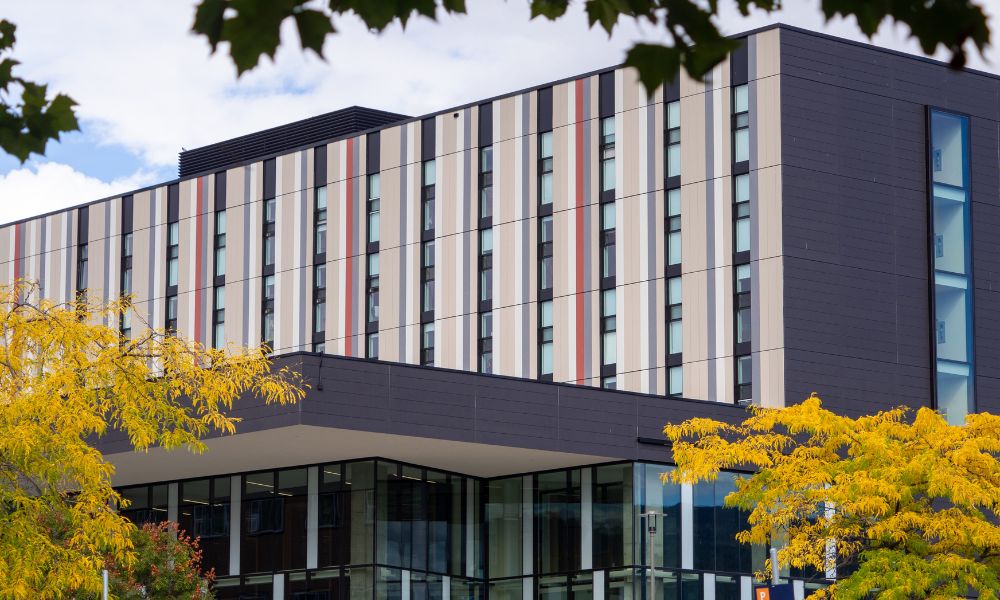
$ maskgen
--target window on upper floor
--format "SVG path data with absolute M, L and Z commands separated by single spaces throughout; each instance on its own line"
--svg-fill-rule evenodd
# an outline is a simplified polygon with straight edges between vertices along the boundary
M 747 84 L 732 87 L 732 99 L 733 113 L 732 117 L 733 141 L 733 163 L 739 163 L 749 160 L 750 148 L 750 140 L 749 89 Z
M 539 205 L 543 207 L 551 207 L 553 200 L 553 169 L 554 165 L 553 152 L 553 133 L 550 131 L 539 133 L 539 162 L 538 166 L 539 188 L 538 193 Z
M 615 117 L 602 118 L 600 124 L 601 129 L 600 148 L 600 154 L 601 168 L 600 172 L 601 188 L 602 192 L 608 192 L 613 191 L 616 187 L 615 160 Z
M 681 176 L 681 148 L 680 144 L 681 140 L 680 101 L 674 101 L 666 104 L 666 125 L 665 144 L 666 148 L 665 153 L 666 167 L 665 171 L 668 178 Z
M 492 146 L 487 146 L 480 149 L 479 171 L 479 219 L 491 219 L 493 214 L 493 150 Z
M 380 242 L 380 174 L 373 174 L 368 176 L 367 225 L 367 239 L 369 244 L 376 244 Z
M 325 255 L 327 248 L 327 223 L 328 217 L 327 194 L 327 186 L 316 187 L 315 194 L 314 229 L 314 255 Z

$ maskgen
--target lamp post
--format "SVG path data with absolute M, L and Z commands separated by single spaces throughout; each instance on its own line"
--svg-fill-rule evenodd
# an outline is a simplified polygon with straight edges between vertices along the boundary
M 648 600 L 655 600 L 655 577 L 656 573 L 655 562 L 655 551 L 654 547 L 657 528 L 657 522 L 656 520 L 659 515 L 656 511 L 651 510 L 640 514 L 640 516 L 647 519 L 647 529 L 649 538 L 648 549 L 648 560 L 650 568 L 650 573 L 648 586 L 649 594 Z

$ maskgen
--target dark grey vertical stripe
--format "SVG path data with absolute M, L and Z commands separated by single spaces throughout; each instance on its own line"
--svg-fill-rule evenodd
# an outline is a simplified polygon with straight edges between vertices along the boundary
M 650 333 L 647 347 L 649 371 L 646 375 L 648 379 L 648 393 L 658 393 L 656 368 L 658 361 L 656 350 L 658 337 L 657 332 L 666 327 L 666 322 L 657 322 L 656 281 L 660 274 L 656 272 L 657 259 L 656 246 L 656 233 L 658 221 L 655 217 L 656 213 L 656 160 L 655 127 L 656 105 L 651 103 L 646 106 L 647 125 L 646 129 L 647 189 L 647 246 L 649 250 L 645 259 L 648 265 L 648 272 L 646 329 Z
M 299 338 L 301 347 L 296 349 L 312 350 L 311 339 L 307 339 L 307 332 L 306 323 L 308 314 L 306 301 L 308 296 L 307 279 L 309 273 L 307 259 L 307 247 L 309 238 L 308 231 L 308 216 L 311 204 L 307 178 L 310 152 L 303 150 L 300 154 L 300 181 L 299 188 L 301 212 L 300 218 L 299 255 L 299 268 L 303 270 L 303 275 L 300 279 L 298 306 L 298 315 L 293 319 L 299 323 Z
M 717 355 L 718 349 L 715 342 L 717 325 L 715 317 L 716 298 L 715 271 L 718 267 L 714 250 L 715 238 L 714 228 L 717 217 L 715 213 L 713 180 L 715 176 L 713 161 L 714 149 L 713 94 L 711 90 L 713 73 L 709 72 L 705 77 L 706 91 L 705 96 L 706 150 L 705 154 L 706 168 L 705 184 L 706 188 L 706 243 L 708 274 L 707 279 L 708 389 L 708 400 L 721 401 L 716 385 Z
M 522 109 L 521 138 L 522 162 L 521 219 L 523 256 L 521 265 L 522 293 L 518 300 L 521 304 L 522 318 L 522 328 L 521 335 L 522 355 L 521 376 L 526 377 L 530 376 L 530 306 L 529 299 L 531 294 L 530 273 L 534 245 L 530 244 L 530 226 L 533 221 L 529 218 L 530 212 L 530 186 L 531 182 L 530 171 L 530 93 L 525 93 L 521 95 Z
M 399 241 L 400 239 L 399 268 L 400 283 L 405 284 L 406 276 L 409 272 L 407 262 L 408 199 L 407 180 L 407 134 L 409 125 L 400 125 L 400 158 L 399 162 L 400 184 L 399 204 L 400 220 Z M 397 359 L 404 363 L 407 359 L 407 335 L 406 308 L 408 298 L 412 301 L 413 297 L 409 290 L 404 289 L 400 291 L 399 312 L 399 354 Z
M 470 369 L 471 355 L 470 341 L 472 316 L 471 295 L 472 283 L 470 279 L 469 256 L 470 258 L 472 233 L 471 216 L 474 209 L 472 197 L 478 198 L 478 178 L 474 181 L 471 169 L 471 159 L 473 150 L 471 125 L 472 113 L 471 107 L 464 110 L 463 178 L 464 226 L 462 263 L 465 267 L 464 271 L 459 274 L 459 283 L 463 291 L 463 302 L 462 311 L 463 317 L 462 368 L 466 370 Z M 477 190 L 477 194 L 473 196 L 470 191 L 474 186 Z
M 584 377 L 587 381 L 594 375 L 591 368 L 593 359 L 595 331 L 599 332 L 600 328 L 593 323 L 589 322 L 594 302 L 600 299 L 591 293 L 584 293 L 585 290 L 599 290 L 599 286 L 592 276 L 593 260 L 592 254 L 598 246 L 591 234 L 593 222 L 592 214 L 596 214 L 594 201 L 594 191 L 591 186 L 592 164 L 591 132 L 592 122 L 590 118 L 591 113 L 590 87 L 594 77 L 588 77 L 583 80 L 583 114 L 577 117 L 583 121 L 583 140 L 584 234 L 583 246 L 584 250 L 584 288 L 577 291 L 584 294 L 584 339 L 576 342 L 584 344 Z M 575 354 L 574 348 L 569 350 Z M 585 381 L 578 383 L 589 383 Z
M 243 253 L 243 264 L 244 325 L 242 333 L 243 337 L 242 343 L 245 347 L 250 344 L 249 336 L 252 308 L 250 303 L 253 280 L 250 270 L 250 255 L 253 247 L 250 224 L 253 207 L 253 200 L 251 192 L 252 172 L 251 166 L 244 166 L 244 247 L 248 250 Z

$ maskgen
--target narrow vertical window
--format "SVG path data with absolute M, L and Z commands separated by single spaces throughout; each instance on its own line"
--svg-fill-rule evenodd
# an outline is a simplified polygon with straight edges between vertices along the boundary
M 748 85 L 744 84 L 732 88 L 732 99 L 733 113 L 732 117 L 733 141 L 733 163 L 739 163 L 749 160 L 750 146 L 750 134 L 749 129 L 750 123 L 748 89 Z
M 434 364 L 434 323 L 431 322 L 422 324 L 421 335 L 421 364 L 431 366 Z
M 168 224 L 167 257 L 167 287 L 173 287 L 178 285 L 179 271 L 179 222 L 173 222 Z
M 682 366 L 672 366 L 668 368 L 668 381 L 667 383 L 669 396 L 680 396 L 683 392 L 683 370 Z
M 674 101 L 666 104 L 666 128 L 665 141 L 666 149 L 665 153 L 666 165 L 665 173 L 668 178 L 675 177 L 679 177 L 681 173 L 681 164 L 680 129 L 681 125 L 680 114 L 680 101 Z
M 314 301 L 313 304 L 313 323 L 314 345 L 318 343 L 323 343 L 323 339 L 316 334 L 324 334 L 326 322 L 326 300 L 327 280 L 326 273 L 327 265 L 324 263 L 314 265 L 313 270 Z
M 275 244 L 276 222 L 276 199 L 272 198 L 264 201 L 263 251 L 263 263 L 265 267 L 273 267 L 275 263 Z
M 734 253 L 749 252 L 750 248 L 751 221 L 750 208 L 750 174 L 743 174 L 733 177 L 733 217 L 734 221 L 733 238 Z
M 931 146 L 929 155 L 931 228 L 930 269 L 933 280 L 933 336 L 936 408 L 946 416 L 949 423 L 957 425 L 963 424 L 967 415 L 976 410 L 974 378 L 973 295 L 971 281 L 972 269 L 969 134 L 969 118 L 932 109 L 929 115 Z
M 615 373 L 617 358 L 616 317 L 617 313 L 616 306 L 616 293 L 614 289 L 601 291 L 601 344 L 602 366 L 602 387 L 614 389 L 616 385 Z
M 314 229 L 314 254 L 319 255 L 324 255 L 327 248 L 327 221 L 328 217 L 327 196 L 327 190 L 326 185 L 315 189 Z
M 177 294 L 167 295 L 166 303 L 165 328 L 169 334 L 175 334 L 177 330 L 178 314 L 178 301 Z
M 493 327 L 492 311 L 480 313 L 479 336 L 479 371 L 482 373 L 493 373 L 493 356 L 492 349 Z
M 538 166 L 539 188 L 538 192 L 539 196 L 539 204 L 542 206 L 551 206 L 553 199 L 553 168 L 554 164 L 553 155 L 553 135 L 551 131 L 547 131 L 539 134 L 539 162 Z
M 368 329 L 378 330 L 380 300 L 379 296 L 380 280 L 380 257 L 379 253 L 368 254 L 367 263 L 367 276 L 366 293 L 367 297 L 366 308 L 366 322 L 374 326 Z
M 225 343 L 225 290 L 224 286 L 219 286 L 214 288 L 212 322 L 213 326 L 212 333 L 212 346 L 217 349 L 223 347 Z
M 122 242 L 121 279 L 120 292 L 122 296 L 130 296 L 133 291 L 133 234 L 131 232 L 122 234 Z M 131 309 L 123 312 L 120 318 L 120 330 L 123 337 L 127 338 L 131 338 Z
M 601 246 L 601 270 L 602 288 L 615 286 L 614 281 L 616 274 L 616 203 L 612 201 L 601 204 L 600 226 Z
M 492 267 L 493 249 L 493 229 L 480 229 L 479 275 L 480 283 L 479 285 L 480 295 L 479 299 L 480 303 L 492 303 L 493 293 L 493 271 Z
M 551 296 L 553 285 L 553 217 L 549 215 L 539 219 L 539 288 L 540 292 L 547 292 Z
M 681 213 L 681 194 L 679 188 L 675 188 L 666 191 L 667 202 L 666 223 L 666 250 L 667 258 L 666 265 L 671 266 L 680 265 L 682 260 Z
M 367 188 L 368 192 L 367 207 L 367 238 L 369 244 L 376 244 L 380 242 L 380 174 L 373 174 L 368 176 L 368 183 Z
M 421 195 L 422 201 L 422 231 L 424 238 L 433 237 L 435 226 L 435 214 L 436 160 L 428 160 L 423 162 L 422 169 L 422 191 Z
M 750 402 L 752 398 L 752 357 L 748 354 L 735 356 L 735 377 L 736 381 L 735 392 L 735 398 L 738 403 L 743 404 Z
M 376 331 L 367 334 L 366 339 L 366 358 L 373 359 L 379 359 L 379 333 Z
M 87 207 L 83 207 L 77 211 L 77 236 L 76 259 L 76 298 L 77 302 L 82 303 L 86 301 L 87 291 L 89 283 L 89 252 L 88 248 L 89 230 L 89 211 Z M 81 312 L 81 319 L 83 315 Z
M 429 241 L 422 244 L 421 291 L 421 309 L 425 319 L 433 320 L 433 315 L 435 303 L 434 292 L 435 275 L 434 268 L 435 264 L 434 245 L 434 241 Z
M 226 259 L 226 214 L 225 210 L 215 212 L 214 223 L 214 277 L 225 277 Z
M 682 305 L 682 277 L 673 277 L 667 280 L 667 286 L 668 304 L 667 308 L 668 324 L 668 353 L 672 355 L 682 353 L 683 348 Z
M 262 313 L 262 341 L 272 352 L 274 349 L 274 311 L 275 289 L 275 276 L 273 274 L 263 276 Z
M 479 165 L 480 169 L 479 178 L 479 219 L 492 218 L 493 212 L 493 150 L 492 146 L 487 146 L 480 149 L 480 158 Z
M 88 244 L 79 244 L 77 248 L 77 277 L 76 288 L 79 296 L 85 296 L 88 285 L 89 276 L 88 261 Z
M 553 300 L 548 300 L 539 303 L 539 329 L 538 333 L 539 347 L 539 372 L 540 378 L 551 381 L 553 373 Z
M 601 163 L 600 175 L 602 192 L 612 192 L 616 189 L 615 168 L 615 117 L 608 117 L 601 119 L 600 157 Z
M 735 344 L 741 344 L 750 343 L 752 334 L 751 323 L 751 269 L 749 263 L 734 266 L 734 305 L 735 317 L 734 321 L 735 331 Z

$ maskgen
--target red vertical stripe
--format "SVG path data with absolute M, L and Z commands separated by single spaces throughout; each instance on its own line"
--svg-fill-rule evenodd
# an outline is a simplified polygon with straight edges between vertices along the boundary
M 14 280 L 17 281 L 22 277 L 21 264 L 21 240 L 23 223 L 14 224 Z
M 576 223 L 576 315 L 577 319 L 576 328 L 576 351 L 577 383 L 584 383 L 584 362 L 585 358 L 584 347 L 584 236 L 584 125 L 583 102 L 584 87 L 582 79 L 576 81 Z
M 202 263 L 205 257 L 205 249 L 203 245 L 203 177 L 199 177 L 196 182 L 197 192 L 196 219 L 196 228 L 194 248 L 195 276 L 194 294 L 195 302 L 194 329 L 195 342 L 203 343 L 202 320 L 202 296 L 204 292 L 203 280 Z
M 345 259 L 346 268 L 345 305 L 345 320 L 344 324 L 345 346 L 344 356 L 352 356 L 352 330 L 353 266 L 353 258 L 352 254 L 353 240 L 353 152 L 354 142 L 353 138 L 348 138 L 346 148 L 347 155 L 346 180 L 346 221 L 345 225 L 346 233 L 345 238 L 346 242 Z

